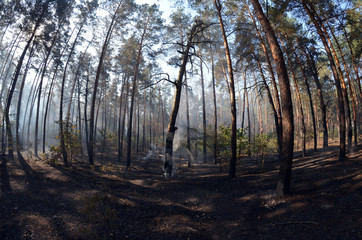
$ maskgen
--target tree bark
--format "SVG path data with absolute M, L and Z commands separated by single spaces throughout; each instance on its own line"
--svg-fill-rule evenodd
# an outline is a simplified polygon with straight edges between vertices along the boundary
M 212 68 L 212 80 L 213 98 L 214 116 L 214 147 L 213 152 L 214 164 L 216 164 L 218 163 L 217 156 L 218 141 L 217 136 L 217 119 L 218 121 L 217 112 L 217 105 L 215 79 L 215 71 L 214 60 L 213 55 L 212 46 L 210 43 L 210 52 Z
M 191 167 L 192 164 L 191 159 L 191 153 L 190 128 L 190 122 L 189 105 L 189 94 L 188 90 L 187 75 L 185 70 L 185 84 L 186 88 L 185 88 L 186 106 L 186 115 L 187 133 L 187 139 L 186 146 L 188 153 L 188 167 Z
M 203 162 L 206 163 L 206 115 L 205 98 L 205 94 L 204 79 L 202 63 L 201 55 L 200 57 L 200 65 L 201 81 L 202 97 L 202 101 L 203 119 Z
M 106 52 L 112 33 L 117 15 L 118 11 L 124 0 L 121 0 L 118 5 L 114 13 L 112 18 L 111 23 L 108 29 L 105 40 L 103 44 L 101 53 L 98 64 L 94 86 L 92 97 L 91 106 L 90 116 L 89 137 L 89 143 L 88 152 L 89 164 L 92 165 L 94 164 L 94 149 L 95 145 L 94 136 L 94 122 L 95 106 L 97 95 L 98 86 L 100 77 L 103 67 L 103 62 Z
M 274 91 L 275 95 L 275 101 L 272 102 L 276 105 L 274 105 L 274 109 L 276 110 L 278 118 L 276 124 L 275 122 L 276 128 L 277 137 L 278 145 L 278 150 L 279 154 L 281 152 L 282 134 L 282 127 L 281 120 L 282 122 L 281 110 L 280 99 L 278 91 L 277 84 L 275 78 L 272 64 L 266 45 L 257 25 L 255 20 L 247 4 L 245 2 L 245 5 L 252 20 L 258 36 L 263 51 L 266 58 L 268 70 L 269 70 L 270 77 Z
M 312 118 L 313 127 L 314 145 L 314 149 L 316 152 L 317 148 L 317 136 L 316 123 L 316 119 L 314 110 L 314 106 L 310 89 L 309 83 L 303 67 L 302 63 L 297 54 L 293 46 L 291 48 L 295 56 L 301 70 L 301 71 L 304 81 L 306 87 L 307 93 L 309 100 Z
M 19 91 L 18 103 L 17 105 L 16 124 L 16 141 L 17 151 L 20 152 L 21 146 L 19 133 L 20 123 L 20 113 L 21 109 L 23 92 L 25 84 L 27 73 L 30 66 L 32 57 L 33 57 L 34 47 L 34 42 L 30 51 L 28 61 L 24 72 L 23 77 Z
M 236 141 L 236 137 L 237 125 L 236 127 L 237 119 L 236 111 L 235 90 L 234 77 L 233 72 L 231 56 L 229 48 L 227 36 L 225 30 L 223 21 L 221 13 L 222 6 L 219 0 L 213 0 L 218 13 L 219 22 L 223 38 L 224 46 L 228 69 L 229 83 L 229 87 L 230 87 L 229 91 L 231 110 L 231 150 L 232 154 L 229 164 L 229 177 L 234 178 L 236 169 L 236 150 L 237 146 Z
M 172 177 L 173 160 L 172 162 L 173 148 L 173 141 L 175 132 L 177 128 L 175 126 L 180 103 L 182 86 L 183 84 L 183 79 L 186 69 L 186 65 L 188 61 L 190 49 L 193 43 L 193 39 L 199 32 L 202 28 L 203 22 L 196 21 L 191 30 L 188 37 L 186 46 L 183 52 L 182 57 L 182 61 L 177 79 L 175 83 L 175 95 L 172 109 L 168 125 L 168 130 L 166 135 L 165 158 L 164 165 L 165 177 Z
M 15 72 L 9 92 L 8 97 L 6 103 L 4 115 L 5 117 L 6 126 L 6 130 L 8 138 L 8 148 L 9 158 L 12 159 L 13 157 L 13 149 L 14 147 L 12 129 L 11 131 L 10 112 L 10 108 L 12 100 L 12 98 L 22 66 L 26 53 L 32 42 L 35 37 L 36 32 L 45 13 L 45 9 L 43 8 L 42 12 L 38 19 L 37 20 L 33 30 L 32 31 L 31 35 L 25 46 L 17 64 Z
M 307 5 L 307 0 L 301 0 L 301 2 L 310 19 L 311 19 L 314 24 L 321 39 L 327 54 L 330 64 L 331 69 L 334 77 L 335 84 L 337 91 L 338 106 L 339 118 L 339 132 L 340 138 L 339 155 L 338 159 L 341 161 L 345 160 L 346 149 L 345 138 L 346 129 L 345 120 L 345 115 L 343 95 L 341 87 L 341 83 L 336 66 L 325 36 L 323 31 L 316 18 L 316 14 L 313 8 L 308 4 Z
M 329 27 L 330 31 L 335 42 L 339 51 L 345 71 L 345 72 L 348 82 L 350 94 L 352 101 L 353 118 L 354 132 L 354 145 L 357 146 L 358 139 L 357 130 L 357 119 L 358 113 L 357 109 L 359 109 L 358 106 L 358 100 L 356 99 L 356 95 L 354 87 L 352 83 L 351 78 L 349 73 L 349 69 L 346 63 L 343 52 L 342 51 L 339 42 L 334 33 L 332 29 L 327 22 L 327 26 Z M 348 101 L 347 104 L 348 106 Z
M 143 47 L 143 44 L 148 27 L 150 16 L 148 16 L 141 37 L 137 55 L 135 68 L 133 78 L 132 90 L 131 97 L 130 105 L 129 118 L 128 124 L 127 141 L 127 146 L 126 169 L 130 171 L 131 157 L 131 150 L 132 130 L 132 126 L 133 122 L 132 121 L 133 117 L 134 99 L 136 94 L 136 90 L 138 83 L 138 71 L 141 60 L 142 51 Z
M 287 70 L 284 59 L 283 54 L 281 50 L 273 29 L 272 28 L 269 21 L 264 14 L 262 9 L 258 0 L 251 0 L 257 15 L 257 17 L 263 28 L 268 40 L 272 53 L 273 58 L 276 65 L 278 78 L 280 86 L 281 102 L 281 106 L 283 115 L 282 124 L 282 142 L 280 156 L 280 166 L 279 177 L 276 190 L 277 194 L 281 195 L 289 193 L 290 187 L 292 164 L 293 155 L 294 137 L 294 129 L 293 110 L 290 86 Z
M 297 39 L 298 43 L 300 46 L 306 57 L 307 61 L 308 61 L 312 71 L 313 78 L 316 85 L 318 98 L 319 98 L 319 106 L 321 110 L 321 120 L 323 128 L 323 148 L 329 147 L 328 146 L 328 135 L 327 120 L 326 105 L 324 101 L 322 88 L 321 84 L 319 80 L 318 73 L 313 56 L 312 55 L 307 53 L 307 52 Z

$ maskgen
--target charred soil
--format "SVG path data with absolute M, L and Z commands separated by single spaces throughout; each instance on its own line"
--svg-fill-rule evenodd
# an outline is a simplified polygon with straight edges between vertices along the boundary
M 292 194 L 284 197 L 274 196 L 274 190 L 278 172 L 278 162 L 276 157 L 267 157 L 262 168 L 256 158 L 241 159 L 238 165 L 237 178 L 231 179 L 227 176 L 227 168 L 211 164 L 195 163 L 188 169 L 186 160 L 180 159 L 177 164 L 176 174 L 173 179 L 164 179 L 162 172 L 162 155 L 156 152 L 145 157 L 134 158 L 131 170 L 126 172 L 124 166 L 111 159 L 102 161 L 99 155 L 96 166 L 90 167 L 86 164 L 86 159 L 79 159 L 67 168 L 61 165 L 35 159 L 25 153 L 12 160 L 2 156 L 0 170 L 1 191 L 0 200 L 0 239 L 178 239 L 362 239 L 362 147 L 355 148 L 348 155 L 348 161 L 337 162 L 337 148 L 332 146 L 327 149 L 309 153 L 303 159 L 300 152 L 295 153 L 292 176 Z

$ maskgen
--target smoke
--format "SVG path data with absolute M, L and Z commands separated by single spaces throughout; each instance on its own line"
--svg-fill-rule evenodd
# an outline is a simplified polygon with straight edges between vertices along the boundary
M 186 141 L 186 128 L 184 127 L 179 127 L 176 131 L 174 136 L 173 145 L 173 149 L 174 153 L 176 151 L 181 147 L 185 145 Z

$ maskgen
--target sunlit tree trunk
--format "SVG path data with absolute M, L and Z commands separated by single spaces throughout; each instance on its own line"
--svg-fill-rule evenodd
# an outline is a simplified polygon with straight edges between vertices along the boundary
M 303 6 L 309 17 L 314 24 L 325 48 L 330 65 L 334 78 L 335 84 L 337 91 L 338 108 L 339 116 L 339 134 L 340 142 L 339 151 L 339 155 L 338 160 L 345 160 L 346 149 L 345 140 L 346 127 L 345 122 L 345 113 L 343 95 L 341 87 L 341 80 L 339 79 L 339 75 L 329 46 L 328 45 L 326 38 L 323 31 L 316 18 L 316 13 L 312 7 L 308 4 L 306 0 L 300 0 Z
M 319 106 L 321 110 L 321 120 L 323 128 L 323 148 L 329 147 L 328 146 L 328 135 L 327 120 L 326 105 L 324 101 L 323 93 L 321 83 L 320 84 L 318 73 L 313 56 L 308 54 L 307 52 L 301 45 L 297 38 L 298 43 L 300 46 L 305 55 L 308 62 L 312 70 L 312 73 L 314 81 L 316 85 L 318 98 L 319 98 Z
M 235 92 L 235 88 L 233 70 L 231 56 L 227 37 L 221 13 L 222 5 L 219 0 L 214 0 L 214 2 L 218 15 L 221 30 L 223 38 L 224 46 L 228 69 L 229 83 L 229 87 L 230 87 L 229 91 L 231 110 L 231 158 L 229 164 L 229 175 L 232 179 L 235 177 L 236 165 L 236 147 L 237 149 L 236 140 L 237 122 L 236 109 Z
M 265 32 L 271 49 L 273 58 L 276 65 L 279 83 L 280 84 L 281 106 L 283 115 L 282 124 L 282 142 L 280 154 L 280 167 L 278 183 L 276 188 L 277 194 L 281 195 L 289 193 L 290 189 L 291 175 L 293 154 L 294 138 L 294 127 L 293 110 L 290 86 L 287 69 L 284 60 L 283 54 L 281 50 L 273 29 L 272 28 L 269 21 L 264 14 L 262 9 L 258 0 L 251 0 L 252 3 L 256 12 L 257 17 Z
M 357 117 L 358 113 L 357 109 L 359 109 L 358 106 L 358 101 L 356 98 L 356 94 L 354 86 L 353 86 L 349 72 L 349 69 L 346 63 L 343 52 L 341 49 L 339 42 L 334 33 L 332 29 L 327 22 L 327 26 L 329 27 L 330 31 L 335 42 L 339 51 L 345 71 L 345 72 L 348 82 L 350 94 L 352 101 L 353 118 L 354 132 L 355 137 L 354 138 L 354 143 L 357 147 L 358 138 L 357 131 Z
M 339 60 L 331 40 L 328 34 L 327 30 L 324 25 L 320 20 L 318 16 L 317 17 L 320 22 L 321 22 L 320 26 L 325 35 L 325 37 L 329 44 L 332 55 L 333 56 L 335 65 L 340 78 L 340 82 L 342 89 L 342 94 L 344 101 L 345 113 L 347 125 L 347 136 L 348 148 L 352 148 L 352 125 L 351 114 L 349 104 L 349 100 L 346 85 L 345 83 L 343 74 Z
M 276 81 L 272 64 L 264 39 L 261 34 L 254 18 L 247 4 L 245 2 L 245 5 L 248 11 L 250 17 L 253 22 L 255 28 L 257 33 L 258 38 L 259 38 L 262 49 L 266 58 L 268 70 L 269 70 L 270 79 L 272 83 L 273 88 L 275 95 L 275 101 L 272 102 L 276 105 L 274 105 L 274 109 L 276 110 L 277 116 L 277 122 L 275 123 L 277 136 L 278 146 L 278 152 L 280 153 L 281 149 L 282 131 L 282 127 L 281 120 L 282 122 L 281 111 L 280 100 Z
M 314 146 L 314 148 L 315 152 L 317 149 L 317 134 L 316 123 L 316 119 L 314 110 L 314 106 L 310 89 L 310 86 L 306 75 L 301 61 L 299 58 L 299 57 L 293 47 L 291 47 L 292 50 L 300 68 L 304 81 L 306 87 L 307 93 L 309 100 L 311 112 L 312 121 L 313 125 Z

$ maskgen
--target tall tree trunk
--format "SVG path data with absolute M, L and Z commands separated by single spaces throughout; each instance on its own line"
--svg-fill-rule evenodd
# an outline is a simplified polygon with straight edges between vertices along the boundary
M 246 100 L 247 117 L 248 125 L 248 156 L 250 156 L 251 152 L 251 148 L 250 150 L 251 144 L 251 127 L 250 114 L 249 99 L 247 87 L 246 72 L 246 68 L 243 72 L 244 84 L 244 92 Z
M 105 40 L 103 44 L 101 53 L 98 64 L 94 85 L 91 103 L 90 119 L 89 134 L 89 143 L 88 152 L 89 164 L 92 165 L 94 164 L 94 149 L 95 145 L 94 136 L 94 125 L 95 121 L 94 117 L 95 113 L 95 107 L 97 95 L 99 81 L 100 77 L 103 67 L 103 62 L 107 49 L 112 33 L 115 23 L 117 16 L 117 14 L 124 0 L 121 0 L 118 5 L 112 17 L 112 19 L 109 27 L 107 32 Z
M 288 63 L 291 73 L 292 78 L 294 82 L 296 93 L 296 95 L 299 107 L 300 115 L 301 126 L 302 132 L 302 149 L 303 157 L 307 156 L 306 155 L 306 128 L 305 124 L 304 113 L 301 98 L 298 84 L 298 80 L 296 78 L 293 66 L 289 55 L 287 55 L 287 59 Z M 285 53 L 285 47 L 281 38 L 280 38 L 282 46 L 283 46 Z
M 220 26 L 223 38 L 224 46 L 228 69 L 229 83 L 230 88 L 229 92 L 231 109 L 231 151 L 231 158 L 229 164 L 229 175 L 231 178 L 235 178 L 236 164 L 236 147 L 237 149 L 236 140 L 236 133 L 237 129 L 236 122 L 237 124 L 236 105 L 235 96 L 234 77 L 233 73 L 232 62 L 229 48 L 227 36 L 225 30 L 223 21 L 221 13 L 222 7 L 220 0 L 213 0 L 218 13 L 219 23 L 220 21 Z
M 67 152 L 65 144 L 65 137 L 64 133 L 65 129 L 67 132 L 69 123 L 69 118 L 66 118 L 65 126 L 64 127 L 63 114 L 63 110 L 64 92 L 66 77 L 67 71 L 71 58 L 76 46 L 78 38 L 79 37 L 85 22 L 86 21 L 83 21 L 79 29 L 71 48 L 64 68 L 61 86 L 60 100 L 59 113 L 59 123 L 60 141 L 60 145 L 62 153 L 63 161 L 64 165 L 67 166 L 69 165 L 68 160 Z
M 241 121 L 241 129 L 245 130 L 244 129 L 244 124 L 245 110 L 246 94 L 247 89 L 246 86 L 246 81 L 244 81 L 243 94 L 243 104 L 241 116 L 242 116 Z
M 142 140 L 142 147 L 144 151 L 145 149 L 146 133 L 146 92 L 145 90 L 143 98 L 144 102 L 143 107 L 143 129 L 142 127 L 143 132 L 142 135 L 143 133 Z
M 56 79 L 58 71 L 60 66 L 60 62 L 57 62 L 56 65 L 55 69 L 53 72 L 53 76 L 50 85 L 48 93 L 47 102 L 46 101 L 45 111 L 43 119 L 43 128 L 42 145 L 43 149 L 42 150 L 44 154 L 45 152 L 45 145 L 46 137 L 47 129 L 46 131 L 47 125 L 47 119 L 50 103 L 50 101 L 53 89 L 55 79 Z M 65 45 L 62 50 L 60 54 L 59 59 L 62 57 L 72 36 L 76 28 L 74 27 L 70 35 L 67 40 Z
M 281 150 L 282 136 L 282 127 L 281 120 L 282 122 L 281 109 L 280 100 L 277 85 L 274 74 L 274 72 L 271 60 L 268 52 L 267 47 L 261 34 L 254 18 L 247 4 L 245 2 L 245 5 L 248 11 L 249 15 L 252 20 L 258 36 L 263 51 L 266 58 L 268 68 L 270 77 L 274 91 L 275 95 L 275 101 L 272 102 L 276 105 L 274 105 L 274 109 L 276 110 L 278 118 L 276 124 L 275 122 L 276 128 L 277 137 L 278 145 L 278 153 L 280 154 Z
M 306 76 L 302 63 L 293 46 L 290 44 L 292 50 L 300 68 L 304 81 L 306 87 L 307 93 L 309 100 L 312 118 L 313 127 L 314 145 L 314 149 L 316 152 L 317 148 L 317 136 L 316 123 L 316 119 L 314 110 L 314 106 L 310 89 L 310 87 L 307 76 Z M 291 67 L 291 71 L 293 71 L 292 69 Z
M 256 99 L 254 100 L 258 100 L 258 105 L 257 114 L 259 129 L 259 135 L 264 133 L 263 127 L 262 116 L 261 101 L 261 97 L 258 90 L 257 85 L 258 87 L 257 81 L 255 77 L 255 71 L 253 71 L 253 77 L 255 85 L 255 95 Z M 255 140 L 255 135 L 254 138 Z
M 135 68 L 133 78 L 132 91 L 131 95 L 130 108 L 128 125 L 127 138 L 127 146 L 126 169 L 130 171 L 131 159 L 131 150 L 132 130 L 132 125 L 134 102 L 134 100 L 138 83 L 138 71 L 141 60 L 142 51 L 143 47 L 143 42 L 147 31 L 150 18 L 150 16 L 148 16 L 142 33 L 138 49 Z
M 345 140 L 346 127 L 345 122 L 345 115 L 343 95 L 341 87 L 341 81 L 339 78 L 338 72 L 329 46 L 328 45 L 326 38 L 323 31 L 316 18 L 316 13 L 312 7 L 308 5 L 306 0 L 301 0 L 301 4 L 302 3 L 305 10 L 314 24 L 321 39 L 327 54 L 330 64 L 334 78 L 337 91 L 338 101 L 339 123 L 340 146 L 339 147 L 339 156 L 338 158 L 340 161 L 345 160 L 346 149 Z
M 276 112 L 274 101 L 273 103 L 273 99 L 272 94 L 268 85 L 265 77 L 259 60 L 257 56 L 253 53 L 255 59 L 256 59 L 258 67 L 259 70 L 267 93 L 267 97 L 273 113 L 275 124 L 277 126 L 279 124 L 277 110 Z M 267 120 L 266 122 L 268 122 Z
M 257 17 L 263 28 L 268 40 L 272 53 L 273 58 L 276 65 L 278 78 L 280 86 L 281 102 L 281 106 L 283 115 L 282 124 L 282 142 L 280 156 L 280 166 L 279 177 L 276 192 L 280 195 L 289 193 L 290 187 L 292 164 L 293 155 L 294 135 L 294 129 L 293 110 L 290 86 L 287 70 L 284 59 L 283 54 L 281 50 L 273 29 L 272 28 L 269 21 L 264 14 L 262 9 L 258 0 L 251 0 L 257 15 Z
M 202 28 L 203 22 L 196 21 L 191 30 L 188 37 L 186 46 L 183 52 L 182 57 L 182 61 L 177 79 L 175 83 L 176 90 L 175 91 L 175 96 L 171 113 L 168 125 L 168 130 L 166 136 L 165 157 L 164 166 L 165 176 L 168 177 L 172 176 L 173 160 L 172 162 L 173 148 L 173 141 L 175 132 L 177 128 L 175 126 L 180 103 L 182 86 L 183 84 L 183 79 L 186 68 L 186 65 L 188 61 L 189 56 L 189 52 L 192 45 L 193 38 L 198 34 Z
M 83 156 L 83 152 L 82 135 L 83 135 L 82 130 L 81 110 L 81 91 L 80 78 L 78 78 L 77 81 L 77 98 L 78 104 L 77 102 L 78 112 L 78 120 L 79 138 L 80 148 L 80 152 Z
M 185 88 L 186 106 L 186 115 L 187 133 L 186 146 L 188 153 L 187 152 L 188 158 L 188 167 L 191 167 L 191 153 L 190 128 L 190 123 L 189 106 L 189 92 L 187 80 L 187 71 L 185 71 L 185 84 L 186 88 Z
M 357 131 L 357 116 L 358 112 L 357 109 L 359 109 L 358 106 L 358 100 L 356 99 L 356 95 L 354 87 L 352 83 L 351 78 L 349 73 L 349 69 L 346 63 L 343 52 L 342 51 L 339 42 L 334 33 L 332 29 L 329 25 L 328 22 L 326 22 L 328 27 L 329 27 L 330 31 L 335 42 L 339 51 L 345 71 L 345 72 L 348 82 L 350 94 L 352 101 L 353 118 L 354 132 L 355 137 L 354 139 L 354 143 L 357 147 L 358 138 Z M 347 104 L 348 106 L 348 101 Z
M 38 159 L 38 141 L 39 123 L 40 105 L 42 89 L 43 82 L 45 74 L 47 70 L 48 62 L 50 56 L 56 41 L 61 25 L 59 25 L 57 31 L 54 35 L 52 41 L 45 58 L 44 61 L 44 65 L 40 80 L 40 82 L 38 88 L 38 94 L 37 109 L 35 123 L 34 146 L 34 154 Z
M 13 136 L 11 127 L 10 116 L 10 107 L 12 102 L 12 98 L 22 66 L 26 53 L 32 42 L 35 36 L 36 32 L 45 13 L 44 7 L 41 14 L 37 20 L 31 35 L 25 46 L 17 64 L 16 68 L 15 73 L 12 80 L 12 84 L 9 91 L 8 97 L 6 103 L 4 115 L 5 117 L 6 126 L 6 130 L 8 138 L 8 148 L 9 158 L 12 159 L 13 157 L 13 147 L 14 149 Z
M 327 30 L 317 15 L 318 20 L 321 22 L 320 26 L 325 35 L 327 41 L 328 41 L 332 55 L 334 58 L 336 68 L 340 78 L 340 82 L 342 89 L 342 95 L 344 100 L 345 108 L 345 113 L 347 125 L 347 136 L 348 148 L 352 148 L 352 124 L 351 115 L 347 90 L 343 74 L 340 63 L 338 57 L 331 40 L 328 34 Z
M 16 124 L 16 142 L 17 150 L 19 153 L 21 148 L 19 132 L 20 124 L 20 113 L 21 109 L 23 92 L 25 84 L 27 73 L 30 66 L 32 57 L 33 57 L 34 47 L 34 42 L 30 51 L 28 61 L 24 72 L 23 77 L 19 91 L 18 103 L 17 105 Z
M 204 80 L 202 62 L 201 55 L 200 57 L 200 65 L 201 81 L 202 97 L 202 101 L 203 119 L 203 162 L 206 163 L 206 115 L 205 98 L 205 93 Z
M 137 101 L 137 130 L 136 145 L 136 153 L 138 156 L 139 152 L 139 137 L 140 121 L 140 99 L 139 101 L 140 96 L 138 94 Z
M 117 143 L 118 147 L 117 146 L 118 152 L 117 158 L 118 162 L 120 162 L 122 158 L 122 154 L 121 149 L 122 149 L 121 142 L 121 125 L 122 113 L 123 101 L 124 87 L 126 83 L 125 82 L 126 76 L 123 77 L 123 78 L 121 90 L 120 96 L 119 107 L 118 125 Z
M 301 45 L 298 39 L 297 40 L 299 45 L 304 53 L 309 64 L 311 66 L 313 78 L 316 85 L 318 98 L 319 98 L 319 106 L 321 110 L 321 120 L 323 128 L 323 148 L 329 147 L 328 146 L 328 135 L 327 120 L 326 105 L 324 101 L 322 88 L 321 84 L 319 80 L 318 73 L 313 56 L 308 54 L 306 50 Z
M 2 109 L 3 101 L 3 97 L 4 91 L 6 87 L 5 87 L 7 83 L 7 76 L 9 72 L 12 61 L 15 55 L 15 53 L 19 46 L 20 41 L 21 40 L 17 41 L 19 37 L 21 32 L 19 32 L 16 36 L 14 41 L 13 39 L 9 52 L 8 50 L 8 54 L 6 56 L 5 61 L 3 61 L 0 74 L 0 78 L 2 81 L 1 85 L 0 98 L 0 109 Z M 4 73 L 7 65 L 9 62 L 8 70 L 7 68 L 6 76 L 3 78 Z M 13 50 L 14 48 L 14 52 Z
M 350 53 L 356 76 L 356 79 L 357 85 L 359 89 L 359 98 L 361 98 L 362 96 L 362 92 L 360 79 L 359 75 L 358 66 L 357 67 L 358 62 L 356 60 L 355 55 L 352 49 L 351 43 L 345 28 L 341 21 L 340 21 L 345 38 L 346 41 L 349 49 L 350 51 Z
M 214 116 L 214 143 L 213 141 L 214 147 L 212 148 L 214 148 L 213 152 L 214 164 L 218 164 L 217 155 L 218 149 L 217 151 L 218 146 L 217 131 L 217 119 L 218 121 L 217 114 L 217 104 L 216 93 L 215 74 L 215 70 L 213 54 L 212 46 L 210 43 L 210 52 L 212 68 L 212 80 L 213 98 Z
M 121 142 L 119 152 L 119 160 L 120 158 L 120 161 L 123 156 L 123 146 L 124 138 L 125 126 L 125 122 L 128 110 L 128 106 L 129 90 L 129 78 L 127 75 L 126 82 L 126 94 L 124 106 L 124 111 L 122 123 L 121 136 Z
M 89 87 L 88 89 L 89 81 L 89 66 L 88 69 L 86 80 L 86 83 L 84 97 L 85 101 L 84 108 L 84 120 L 85 130 L 85 134 L 86 146 L 88 150 L 89 148 L 89 134 L 88 119 L 87 115 L 88 101 L 88 97 Z

